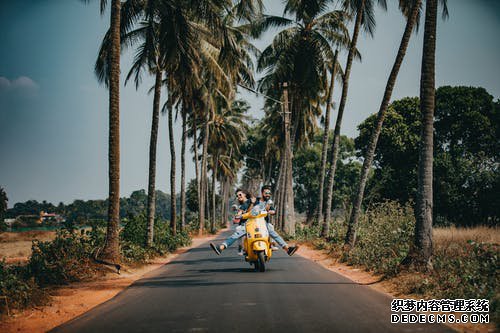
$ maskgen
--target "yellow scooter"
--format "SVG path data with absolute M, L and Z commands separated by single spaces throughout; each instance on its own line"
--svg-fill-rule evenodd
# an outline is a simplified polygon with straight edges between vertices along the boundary
M 252 266 L 253 264 L 256 271 L 264 272 L 266 268 L 266 264 L 270 259 L 272 255 L 272 251 L 270 242 L 270 238 L 265 218 L 268 213 L 264 210 L 260 210 L 258 205 L 249 212 L 242 215 L 242 218 L 247 220 L 245 225 L 246 231 L 246 236 L 243 242 L 243 248 L 246 254 L 245 259 L 248 263 L 249 261 Z

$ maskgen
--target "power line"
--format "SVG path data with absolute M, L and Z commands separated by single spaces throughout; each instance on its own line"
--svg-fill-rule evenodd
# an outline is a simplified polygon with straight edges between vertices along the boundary
M 259 92 L 249 87 L 245 86 L 241 84 L 237 84 L 241 87 L 256 94 L 261 95 L 266 98 L 280 104 L 283 104 L 283 102 L 275 99 L 269 96 Z

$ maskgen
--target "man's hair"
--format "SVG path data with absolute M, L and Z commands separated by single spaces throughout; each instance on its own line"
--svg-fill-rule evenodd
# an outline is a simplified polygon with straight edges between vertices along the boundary
M 262 185 L 261 192 L 262 192 L 267 189 L 268 190 L 272 191 L 272 189 L 270 185 L 264 185 L 263 187 Z

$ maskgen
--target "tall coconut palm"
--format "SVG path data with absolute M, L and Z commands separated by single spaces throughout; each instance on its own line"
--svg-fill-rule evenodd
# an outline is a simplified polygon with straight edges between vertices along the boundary
M 2 220 L 0 220 L 0 223 L 3 223 L 3 218 L 4 215 L 7 211 L 8 206 L 7 208 L 8 199 L 7 195 L 5 191 L 1 186 L 0 188 L 0 217 Z
M 326 168 L 329 132 L 330 115 L 331 111 L 334 88 L 335 81 L 342 78 L 343 72 L 339 62 L 338 57 L 339 49 L 336 49 L 332 65 L 330 67 L 330 84 L 329 88 L 327 92 L 326 101 L 322 147 L 321 162 L 321 166 L 319 188 L 319 194 L 318 205 L 316 214 L 316 218 L 318 222 L 322 221 L 323 215 L 324 184 L 326 175 Z
M 161 53 L 165 55 L 167 81 L 168 90 L 171 94 L 167 108 L 169 115 L 171 166 L 171 204 L 172 208 L 171 219 L 172 230 L 176 232 L 175 155 L 175 147 L 173 137 L 173 111 L 172 106 L 176 103 L 174 99 L 184 101 L 184 105 L 193 95 L 193 91 L 201 85 L 202 68 L 207 66 L 206 62 L 202 64 L 202 58 L 205 54 L 204 41 L 213 29 L 213 36 L 218 36 L 219 27 L 221 26 L 220 13 L 229 2 L 225 1 L 205 0 L 204 1 L 160 2 L 159 11 Z M 203 196 L 200 196 L 199 200 L 203 202 Z
M 180 215 L 181 221 L 181 230 L 184 230 L 186 225 L 186 203 L 185 180 L 185 155 L 186 151 L 187 131 L 187 110 L 184 106 L 185 103 L 183 103 L 182 114 L 182 131 L 181 154 L 181 193 L 180 191 L 181 199 Z
M 374 12 L 374 0 L 344 0 L 344 6 L 346 10 L 355 14 L 355 19 L 354 28 L 348 54 L 344 73 L 341 98 L 337 115 L 334 132 L 334 140 L 333 140 L 330 166 L 327 190 L 327 195 L 324 218 L 321 236 L 326 237 L 329 232 L 333 194 L 333 189 L 336 169 L 340 147 L 340 132 L 343 115 L 347 99 L 349 80 L 352 64 L 357 51 L 356 46 L 360 30 L 362 27 L 372 36 L 375 25 Z M 379 2 L 385 10 L 386 4 L 385 0 L 379 0 Z
M 145 9 L 144 21 L 140 22 L 139 27 L 125 35 L 122 39 L 123 43 L 131 45 L 136 45 L 139 41 L 133 64 L 126 78 L 125 85 L 133 75 L 137 89 L 142 80 L 142 73 L 146 71 L 155 76 L 152 118 L 149 151 L 148 186 L 147 211 L 147 225 L 146 246 L 153 246 L 156 200 L 156 166 L 157 144 L 159 121 L 161 91 L 163 74 L 165 68 L 164 59 L 160 53 L 159 36 L 159 28 L 153 2 L 150 2 Z
M 211 157 L 212 181 L 212 201 L 211 214 L 212 212 L 211 224 L 212 232 L 214 231 L 216 218 L 216 208 L 215 201 L 216 195 L 215 186 L 217 179 L 221 156 L 230 154 L 230 152 L 239 155 L 240 151 L 240 147 L 243 143 L 245 139 L 245 132 L 249 129 L 245 121 L 249 118 L 244 114 L 250 107 L 243 101 L 235 101 L 229 107 L 219 98 L 219 102 L 215 110 L 214 118 L 209 125 L 209 141 L 208 152 Z
M 109 48 L 107 53 L 106 70 L 107 77 L 103 78 L 98 77 L 98 79 L 108 79 L 106 80 L 99 80 L 105 82 L 109 89 L 109 125 L 108 148 L 108 159 L 109 167 L 108 171 L 109 189 L 108 219 L 105 244 L 100 254 L 100 258 L 113 262 L 120 262 L 120 256 L 119 240 L 120 206 L 120 122 L 119 99 L 120 94 L 119 90 L 121 34 L 121 10 L 122 4 L 121 0 L 111 0 L 110 27 L 107 35 L 109 42 Z M 107 4 L 107 0 L 100 0 L 100 6 L 101 14 L 103 14 Z M 84 0 L 84 2 L 89 2 L 89 0 Z
M 120 20 L 121 0 L 112 0 L 111 5 L 111 15 L 110 24 L 111 36 L 110 69 L 109 94 L 109 151 L 108 155 L 109 161 L 109 192 L 108 221 L 105 245 L 101 253 L 102 258 L 115 262 L 120 260 L 119 238 L 120 208 L 120 117 L 119 102 L 120 48 Z
M 276 88 L 282 83 L 287 82 L 287 92 L 290 96 L 284 104 L 291 114 L 283 113 L 285 143 L 283 156 L 286 167 L 280 170 L 285 176 L 280 178 L 284 186 L 279 186 L 286 202 L 282 204 L 282 208 L 293 207 L 292 175 L 291 167 L 293 158 L 292 147 L 286 144 L 304 143 L 308 141 L 302 139 L 314 133 L 315 120 L 320 110 L 318 106 L 320 98 L 328 88 L 325 80 L 328 69 L 328 64 L 333 62 L 335 56 L 333 45 L 346 38 L 347 30 L 344 24 L 346 17 L 345 12 L 336 10 L 330 12 L 328 6 L 331 1 L 309 1 L 287 1 L 285 8 L 285 14 L 293 15 L 294 19 L 274 16 L 265 16 L 254 23 L 252 32 L 257 36 L 270 27 L 280 27 L 285 29 L 278 33 L 271 44 L 263 51 L 258 63 L 258 71 L 266 70 L 267 74 L 259 83 L 259 89 L 267 94 L 277 90 L 285 93 L 285 89 Z M 285 220 L 292 226 L 287 228 L 289 233 L 294 234 L 294 219 L 290 216 Z M 314 126 L 306 126 L 311 119 Z M 286 138 L 290 134 L 290 141 Z M 292 196 L 290 201 L 287 196 Z M 306 136 L 301 138 L 302 133 Z
M 435 98 L 435 54 L 436 42 L 437 8 L 438 0 L 426 0 L 424 38 L 421 73 L 420 88 L 420 106 L 422 123 L 421 138 L 419 152 L 418 177 L 418 186 L 416 198 L 415 215 L 416 220 L 414 241 L 407 257 L 403 263 L 409 265 L 413 265 L 420 269 L 427 269 L 431 267 L 431 259 L 433 247 L 432 239 L 433 203 L 433 142 L 434 120 Z M 442 1 L 443 9 L 443 17 L 447 17 L 447 13 L 446 1 Z
M 418 24 L 421 8 L 422 0 L 400 0 L 399 3 L 400 8 L 407 19 L 405 28 L 395 60 L 387 82 L 385 90 L 378 113 L 376 124 L 371 136 L 365 155 L 358 185 L 357 195 L 354 200 L 347 231 L 345 238 L 346 249 L 353 247 L 356 239 L 356 226 L 358 221 L 369 171 L 373 160 L 378 139 L 392 94 L 393 89 L 410 40 L 411 34 L 416 24 Z
M 202 131 L 202 156 L 201 160 L 199 208 L 200 234 L 204 223 L 204 207 L 208 202 L 206 195 L 208 191 L 207 162 L 208 154 L 208 139 L 210 135 L 209 123 L 213 121 L 217 104 L 216 100 L 221 97 L 229 105 L 235 94 L 235 86 L 240 83 L 253 84 L 251 58 L 249 53 L 256 50 L 248 41 L 243 30 L 233 27 L 236 19 L 245 19 L 237 9 L 239 4 L 246 3 L 252 3 L 260 4 L 257 8 L 262 8 L 261 1 L 236 1 L 236 7 L 232 7 L 217 26 L 213 27 L 203 40 L 201 57 L 204 65 L 203 76 L 205 81 L 202 86 L 204 91 L 202 95 L 205 100 L 206 110 L 203 116 L 204 123 Z
M 170 159 L 171 163 L 170 176 L 171 212 L 170 219 L 170 224 L 171 230 L 173 235 L 176 235 L 177 229 L 177 216 L 176 193 L 176 155 L 174 138 L 173 129 L 173 94 L 169 91 L 169 97 L 167 102 L 168 122 L 170 150 Z

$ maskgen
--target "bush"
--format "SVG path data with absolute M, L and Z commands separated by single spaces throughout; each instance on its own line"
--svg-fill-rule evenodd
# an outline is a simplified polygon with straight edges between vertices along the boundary
M 96 273 L 96 266 L 91 258 L 91 254 L 93 250 L 92 244 L 89 238 L 83 234 L 71 233 L 64 229 L 58 231 L 55 240 L 45 242 L 34 240 L 32 244 L 32 253 L 27 266 L 30 274 L 40 286 L 46 285 L 65 284 L 91 277 Z
M 0 295 L 7 296 L 10 308 L 18 308 L 38 304 L 47 297 L 41 287 L 49 285 L 60 285 L 93 277 L 101 270 L 101 266 L 97 265 L 92 257 L 96 250 L 104 245 L 105 239 L 105 222 L 100 220 L 91 221 L 91 230 L 77 232 L 70 226 L 66 229 L 58 230 L 54 240 L 45 242 L 34 240 L 32 244 L 32 254 L 27 265 L 23 266 L 15 265 L 6 265 L 4 261 L 0 263 Z M 144 246 L 147 229 L 147 223 L 144 215 L 140 215 L 124 221 L 125 225 L 121 233 L 121 250 L 124 262 L 144 262 L 156 256 L 171 252 L 181 246 L 190 245 L 189 229 L 178 231 L 176 236 L 172 235 L 169 222 L 157 220 L 155 224 L 154 245 L 151 249 Z M 0 312 L 4 305 L 0 301 Z
M 0 261 L 0 295 L 7 297 L 9 308 L 23 308 L 28 306 L 41 304 L 47 297 L 46 293 L 38 286 L 33 278 L 30 278 L 27 270 L 25 266 L 13 265 L 7 265 L 4 261 Z M 0 302 L 0 313 L 6 311 L 5 303 L 2 299 Z
M 443 298 L 459 298 L 490 299 L 490 311 L 497 322 L 500 320 L 500 289 L 498 282 L 500 279 L 500 273 L 497 267 L 500 267 L 499 248 L 497 244 L 493 244 L 469 241 L 465 244 L 452 243 L 445 246 L 436 246 L 434 251 L 433 262 L 433 269 L 431 276 L 437 289 L 431 291 L 437 296 Z
M 154 243 L 157 248 L 161 250 L 165 249 L 171 252 L 175 251 L 179 247 L 186 246 L 191 244 L 191 239 L 189 235 L 188 230 L 177 230 L 177 234 L 174 236 L 171 231 L 170 224 L 168 221 L 158 221 L 155 225 Z
M 121 233 L 122 245 L 122 255 L 124 260 L 129 262 L 134 261 L 144 262 L 157 255 L 163 255 L 168 252 L 173 252 L 179 247 L 189 245 L 191 241 L 188 230 L 177 230 L 177 236 L 172 234 L 169 221 L 155 220 L 154 232 L 153 247 L 149 249 L 144 248 L 147 232 L 147 218 L 143 213 L 127 220 Z
M 321 226 L 316 224 L 308 225 L 300 225 L 298 222 L 296 225 L 295 236 L 294 238 L 298 241 L 312 241 L 316 239 L 317 239 L 321 232 Z
M 415 220 L 412 209 L 409 204 L 402 206 L 395 202 L 385 202 L 374 206 L 371 210 L 360 218 L 357 235 L 357 241 L 355 246 L 349 253 L 347 259 L 349 263 L 365 266 L 367 269 L 390 276 L 397 274 L 400 262 L 407 256 L 414 232 Z

